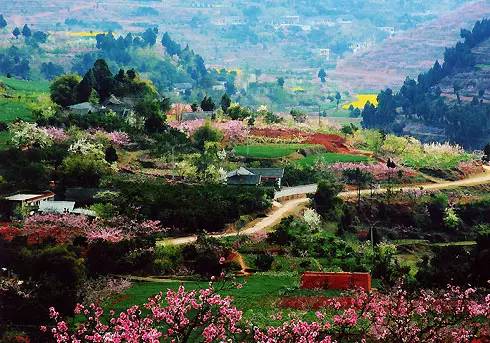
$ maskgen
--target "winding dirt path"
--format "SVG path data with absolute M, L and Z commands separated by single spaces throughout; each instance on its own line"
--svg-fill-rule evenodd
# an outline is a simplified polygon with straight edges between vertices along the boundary
M 277 224 L 284 218 L 291 214 L 301 206 L 307 204 L 310 200 L 305 196 L 316 192 L 317 184 L 311 185 L 293 187 L 276 193 L 276 199 L 287 197 L 300 197 L 295 199 L 284 202 L 267 216 L 251 224 L 251 226 L 240 231 L 239 233 L 235 232 L 211 235 L 213 237 L 220 238 L 241 235 L 249 236 L 260 232 L 264 232 Z M 456 181 L 452 181 L 430 184 L 421 184 L 402 187 L 394 187 L 392 191 L 407 191 L 424 189 L 425 190 L 436 190 L 475 186 L 477 185 L 490 184 L 490 166 L 484 166 L 485 172 L 481 174 L 477 174 L 466 179 Z M 191 243 L 197 240 L 197 236 L 188 236 L 186 237 L 180 237 L 158 242 L 156 244 L 169 245 L 178 245 Z M 386 192 L 387 188 L 381 188 L 372 190 L 368 189 L 361 190 L 361 195 L 376 194 L 381 194 Z M 340 197 L 345 199 L 357 196 L 357 191 L 348 191 L 339 193 Z

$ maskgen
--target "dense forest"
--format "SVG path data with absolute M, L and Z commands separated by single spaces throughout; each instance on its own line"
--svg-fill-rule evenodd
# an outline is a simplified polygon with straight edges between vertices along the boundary
M 460 87 L 456 82 L 453 86 L 457 101 L 452 102 L 442 96 L 438 83 L 443 79 L 455 73 L 470 70 L 475 67 L 475 56 L 471 50 L 490 37 L 490 20 L 484 19 L 475 24 L 472 30 L 461 30 L 461 36 L 464 40 L 451 48 L 447 48 L 444 55 L 444 62 L 442 66 L 437 60 L 431 69 L 425 73 L 421 73 L 416 80 L 407 78 L 397 94 L 389 89 L 380 92 L 378 96 L 379 104 L 377 108 L 368 103 L 363 110 L 363 125 L 368 128 L 381 128 L 393 131 L 397 133 L 402 133 L 407 120 L 418 120 L 428 125 L 444 128 L 448 139 L 467 147 L 480 148 L 482 143 L 481 139 L 488 136 L 490 125 L 489 118 L 490 106 L 482 100 L 486 90 L 482 87 L 478 92 L 478 96 L 474 97 L 470 103 L 462 101 L 460 94 Z

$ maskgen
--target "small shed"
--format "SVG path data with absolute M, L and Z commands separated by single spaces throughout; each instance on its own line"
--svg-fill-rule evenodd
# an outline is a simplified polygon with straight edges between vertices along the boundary
M 251 172 L 244 167 L 240 167 L 240 168 L 227 174 L 227 185 L 242 185 L 257 186 L 261 183 L 261 179 L 260 175 L 256 175 Z
M 250 168 L 240 167 L 240 168 L 227 174 L 227 184 L 246 185 L 259 185 L 268 183 L 273 185 L 280 189 L 281 187 L 282 179 L 284 175 L 284 169 L 280 168 Z
M 3 198 L 6 200 L 15 203 L 20 204 L 22 207 L 27 206 L 40 206 L 41 203 L 54 200 L 55 196 L 53 192 L 48 191 L 40 194 L 17 194 Z

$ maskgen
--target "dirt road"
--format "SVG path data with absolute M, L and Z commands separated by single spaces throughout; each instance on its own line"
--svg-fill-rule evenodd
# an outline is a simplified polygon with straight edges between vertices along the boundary
M 250 226 L 240 231 L 239 235 L 252 235 L 260 232 L 264 232 L 278 223 L 284 218 L 289 215 L 300 206 L 309 202 L 309 198 L 303 197 L 284 202 L 282 205 L 273 211 L 267 216 L 254 223 Z M 475 175 L 463 180 L 443 182 L 441 183 L 413 185 L 404 187 L 394 187 L 392 191 L 407 191 L 423 189 L 426 190 L 437 190 L 464 187 L 486 184 L 490 184 L 490 167 L 485 166 L 485 173 Z M 300 196 L 315 193 L 318 185 L 309 185 L 289 188 L 276 193 L 276 199 L 287 196 Z M 171 245 L 177 245 L 191 243 L 197 240 L 197 236 L 188 236 L 186 237 L 174 238 L 159 242 L 156 244 Z M 339 192 L 339 196 L 343 198 L 348 198 L 357 196 L 357 191 Z M 225 237 L 236 236 L 238 232 L 232 232 L 209 236 L 219 238 Z M 380 194 L 386 192 L 386 188 L 372 190 L 373 194 Z M 371 189 L 360 190 L 362 195 L 371 194 Z

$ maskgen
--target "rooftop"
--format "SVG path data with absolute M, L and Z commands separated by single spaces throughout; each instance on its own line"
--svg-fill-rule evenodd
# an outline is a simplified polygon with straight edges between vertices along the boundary
M 49 192 L 41 194 L 17 194 L 3 198 L 6 200 L 13 201 L 23 201 L 40 199 L 53 197 L 55 193 Z

